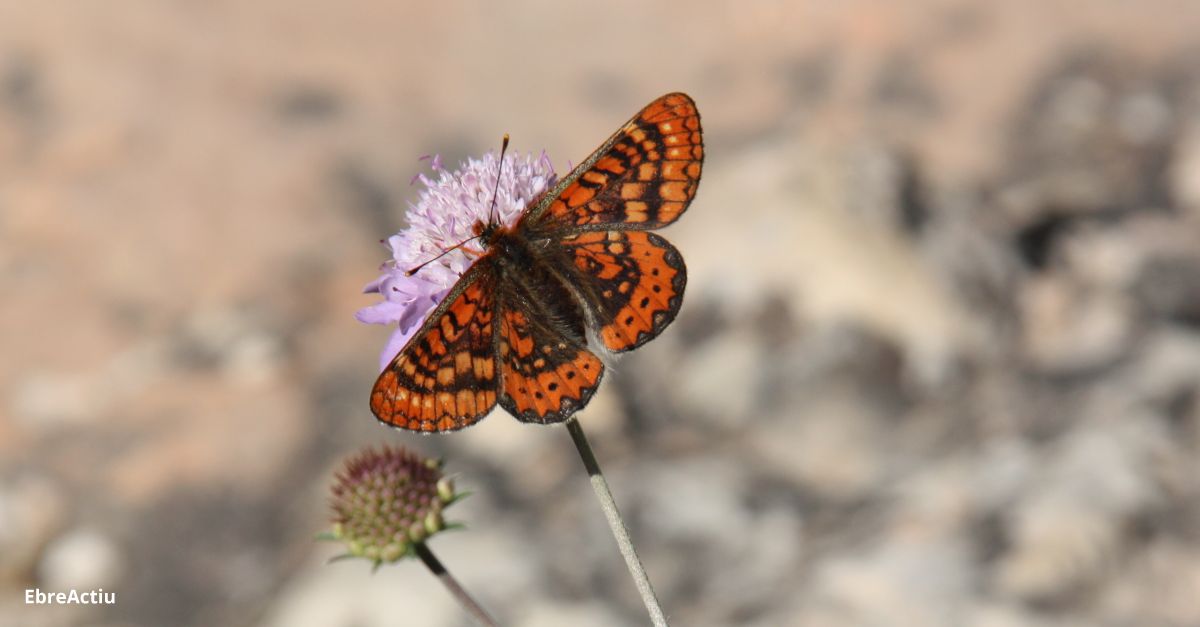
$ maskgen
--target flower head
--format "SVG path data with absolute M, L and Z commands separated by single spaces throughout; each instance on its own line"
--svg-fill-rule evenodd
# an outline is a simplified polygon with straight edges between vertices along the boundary
M 377 563 L 394 562 L 412 554 L 414 545 L 449 527 L 442 518 L 443 509 L 461 497 L 454 489 L 453 482 L 442 475 L 440 461 L 425 458 L 401 448 L 384 446 L 381 450 L 367 449 L 347 459 L 343 470 L 337 474 L 332 490 L 333 530 L 325 537 L 345 543 L 348 557 L 365 557 Z
M 451 252 L 425 266 L 412 276 L 405 276 L 406 271 L 439 255 L 475 235 L 473 228 L 477 222 L 489 223 L 493 218 L 501 225 L 513 226 L 528 203 L 555 183 L 556 176 L 547 155 L 506 155 L 503 169 L 497 186 L 498 157 L 488 152 L 481 159 L 469 159 L 453 172 L 446 171 L 436 155 L 430 163 L 436 179 L 420 174 L 416 178 L 424 187 L 415 203 L 411 203 L 407 212 L 408 228 L 386 239 L 393 258 L 381 267 L 382 275 L 367 285 L 364 291 L 382 294 L 384 300 L 360 310 L 355 316 L 364 323 L 398 325 L 381 355 L 381 368 L 386 366 L 422 324 L 429 311 L 435 307 L 472 263 L 472 256 L 482 252 L 478 246 L 469 246 Z M 492 210 L 493 189 L 495 193 L 495 206 Z

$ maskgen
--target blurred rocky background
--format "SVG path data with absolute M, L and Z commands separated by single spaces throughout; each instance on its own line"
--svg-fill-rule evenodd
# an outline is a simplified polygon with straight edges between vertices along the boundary
M 325 525 L 328 478 L 341 457 L 369 443 L 394 442 L 442 456 L 473 496 L 451 511 L 471 530 L 438 538 L 432 548 L 506 625 L 643 625 L 644 615 L 564 429 L 523 426 L 501 413 L 458 435 L 420 437 L 377 426 L 365 403 L 386 329 L 353 321 L 385 251 L 377 242 L 401 227 L 421 154 L 440 153 L 448 164 L 495 148 L 506 131 L 519 151 L 546 149 L 563 172 L 641 106 L 668 90 L 689 91 L 702 111 L 708 151 L 701 191 L 685 218 L 665 232 L 689 263 L 688 296 L 676 324 L 661 338 L 621 360 L 582 418 L 675 625 L 1200 626 L 1200 45 L 1200 5 L 1182 1 L 845 2 L 643 3 L 630 0 L 582 5 L 352 1 L 5 2 L 0 2 L 0 626 L 466 626 L 466 616 L 416 562 L 369 573 L 366 563 L 324 564 L 338 549 L 312 540 Z M 116 591 L 116 606 L 25 606 L 24 589 Z

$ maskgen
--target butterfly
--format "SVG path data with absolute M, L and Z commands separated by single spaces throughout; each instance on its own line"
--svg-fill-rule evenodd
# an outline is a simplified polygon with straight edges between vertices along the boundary
M 427 432 L 451 431 L 473 425 L 498 404 L 520 421 L 545 424 L 564 421 L 587 404 L 599 386 L 606 366 L 589 346 L 589 337 L 604 350 L 617 354 L 637 348 L 660 334 L 678 314 L 686 282 L 686 268 L 678 249 L 652 231 L 678 220 L 694 197 L 701 176 L 703 149 L 700 117 L 691 97 L 671 92 L 648 104 L 557 184 L 529 203 L 512 226 L 500 225 L 494 217 L 473 227 L 483 250 L 375 382 L 369 403 L 377 419 L 403 429 Z

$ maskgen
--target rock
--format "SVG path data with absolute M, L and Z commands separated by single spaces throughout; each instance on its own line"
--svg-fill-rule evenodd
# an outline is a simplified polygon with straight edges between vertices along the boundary
M 638 489 L 643 521 L 648 527 L 648 535 L 676 541 L 690 541 L 715 548 L 722 547 L 740 554 L 747 539 L 746 532 L 752 525 L 744 500 L 752 488 L 747 483 L 746 468 L 731 461 L 697 458 L 693 459 L 672 459 L 669 463 L 653 465 L 643 470 Z
M 1094 288 L 1111 291 L 1128 290 L 1135 280 L 1147 255 L 1153 253 L 1155 243 L 1144 241 L 1152 238 L 1137 233 L 1137 220 L 1131 220 L 1129 228 L 1113 228 L 1109 225 L 1089 224 L 1074 224 L 1062 234 L 1055 251 L 1058 265 L 1055 269 L 1066 273 L 1076 282 Z
M 685 360 L 681 361 L 677 373 L 670 378 L 678 406 L 684 415 L 692 415 L 728 427 L 743 425 L 752 418 L 763 389 L 766 363 L 761 343 L 747 330 L 739 333 L 725 333 L 701 345 Z
M 990 602 L 984 602 L 970 609 L 969 613 L 963 624 L 969 627 L 1051 627 L 1060 624 L 1055 621 L 1041 618 L 1036 614 L 1015 603 L 1010 604 Z
M 1021 287 L 1018 297 L 1022 323 L 1021 352 L 1026 362 L 1037 371 L 1048 374 L 1063 375 L 1086 372 L 1109 365 L 1128 352 L 1134 333 L 1132 304 L 1120 293 L 1089 289 L 1061 275 L 1047 274 L 1032 278 Z
M 383 567 L 373 574 L 370 563 L 363 560 L 348 560 L 325 564 L 335 553 L 323 550 L 317 558 L 306 565 L 303 571 L 286 583 L 258 623 L 262 627 L 387 627 L 398 623 L 434 627 L 453 627 L 464 623 L 467 619 L 463 611 L 433 575 L 420 562 L 410 561 Z M 469 592 L 476 594 L 476 582 L 462 581 Z M 446 567 L 453 573 L 455 565 L 449 562 Z
M 912 540 L 901 537 L 893 537 L 863 550 L 836 557 L 820 565 L 815 574 L 813 608 L 809 610 L 828 621 L 816 624 L 902 625 L 954 626 L 962 625 L 967 607 L 962 601 L 965 591 L 976 585 L 966 546 L 954 538 Z
M 1121 569 L 1126 576 L 1114 578 L 1097 595 L 1100 613 L 1117 624 L 1200 625 L 1200 606 L 1196 602 L 1195 592 L 1200 589 L 1200 554 L 1194 546 L 1177 538 L 1161 538 L 1154 541 L 1122 564 Z
M 1193 257 L 1159 257 L 1149 260 L 1141 269 L 1134 286 L 1134 294 L 1140 304 L 1150 315 L 1195 326 L 1200 324 L 1200 256 Z
M 33 372 L 24 376 L 16 385 L 10 403 L 13 414 L 20 423 L 38 430 L 48 430 L 67 427 L 76 427 L 99 418 L 108 407 L 111 399 L 109 392 L 93 373 Z
M 234 382 L 242 385 L 255 386 L 270 382 L 275 378 L 282 364 L 283 356 L 282 344 L 276 336 L 263 332 L 254 332 L 238 338 L 228 349 L 223 362 L 223 373 Z
M 1125 140 L 1134 145 L 1145 145 L 1164 140 L 1173 123 L 1173 112 L 1170 104 L 1159 90 L 1147 88 L 1126 93 L 1116 104 L 1116 126 Z
M 1033 602 L 1057 601 L 1103 579 L 1125 545 L 1123 534 L 1134 517 L 1159 501 L 1163 495 L 1156 481 L 1155 463 L 1165 439 L 1159 421 L 1151 414 L 1135 411 L 1110 395 L 1098 397 L 1083 410 L 1095 421 L 1074 429 L 1054 449 L 1039 473 L 1030 477 L 1038 483 L 1028 487 L 1020 502 L 1006 511 L 1006 525 L 1010 546 L 995 566 L 994 583 L 1001 594 Z
M 1135 358 L 1114 382 L 1114 387 L 1124 391 L 1130 397 L 1151 404 L 1166 406 L 1173 400 L 1190 393 L 1196 386 L 1195 373 L 1200 371 L 1200 335 L 1180 327 L 1157 328 L 1146 335 Z
M 67 511 L 67 498 L 62 487 L 46 477 L 29 474 L 18 474 L 0 481 L 0 581 L 29 580 L 43 549 L 64 525 Z
M 1077 503 L 1048 499 L 1026 505 L 1016 514 L 1012 529 L 1014 547 L 998 562 L 992 583 L 1001 595 L 1026 602 L 1053 602 L 1098 580 L 1119 547 L 1117 521 L 1109 517 L 1098 517 L 1095 512 Z
M 754 458 L 770 471 L 822 496 L 837 501 L 849 501 L 862 498 L 877 486 L 888 466 L 888 449 L 884 441 L 884 433 L 875 410 L 854 394 L 853 389 L 831 387 L 803 404 L 787 407 L 776 419 L 761 423 L 748 435 Z
M 1002 512 L 1018 499 L 1032 480 L 1033 473 L 1037 471 L 1035 454 L 1029 443 L 1025 439 L 1014 437 L 994 437 L 984 444 L 983 450 L 973 457 L 976 463 L 969 479 L 973 497 L 984 512 Z
M 55 539 L 46 547 L 38 565 L 38 584 L 50 590 L 63 591 L 72 589 L 83 590 L 105 589 L 112 592 L 117 589 L 125 567 L 124 559 L 118 546 L 109 536 L 94 528 L 80 527 L 71 530 Z
M 532 604 L 524 609 L 521 618 L 512 624 L 522 627 L 556 627 L 566 625 L 582 627 L 607 627 L 613 625 L 627 624 L 627 617 L 614 612 L 609 604 L 597 601 L 572 603 L 546 601 Z
M 215 308 L 198 311 L 187 319 L 177 341 L 176 359 L 187 367 L 219 370 L 232 381 L 247 385 L 257 385 L 270 381 L 280 366 L 284 356 L 283 343 L 277 335 L 264 330 L 269 325 L 253 313 L 230 308 Z
M 1094 217 L 1134 211 L 1162 202 L 1160 189 L 1147 173 L 1160 168 L 1169 151 L 1170 131 L 1176 123 L 1173 107 L 1155 81 L 1156 76 L 1130 59 L 1095 53 L 1069 60 L 1048 74 L 1033 91 L 1033 97 L 1013 136 L 1011 176 L 1030 192 L 1015 213 L 1008 204 L 1009 214 L 1026 226 L 1055 213 L 1072 217 Z
M 1175 144 L 1175 148 L 1168 175 L 1171 194 L 1173 201 L 1186 211 L 1192 220 L 1200 219 L 1200 115 L 1196 115 L 1187 126 Z

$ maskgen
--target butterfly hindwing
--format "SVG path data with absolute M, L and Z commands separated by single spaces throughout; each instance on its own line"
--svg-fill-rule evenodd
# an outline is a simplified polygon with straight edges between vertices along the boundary
M 562 421 L 586 404 L 598 387 L 604 368 L 600 359 L 586 348 L 583 314 L 569 290 L 555 277 L 536 264 L 526 270 L 527 277 L 515 280 L 502 292 L 497 348 L 501 379 L 500 405 L 521 421 L 545 424 Z
M 690 97 L 681 93 L 672 93 L 661 97 L 644 108 L 566 177 L 537 204 L 523 220 L 541 230 L 622 228 L 645 230 L 659 228 L 675 221 L 686 209 L 695 194 L 701 174 L 703 155 L 702 131 L 698 112 Z
M 641 231 L 590 231 L 567 238 L 561 243 L 569 253 L 576 269 L 584 278 L 580 283 L 580 293 L 589 304 L 598 328 L 599 337 L 607 349 L 616 352 L 632 350 L 657 336 L 674 319 L 680 308 L 686 281 L 686 269 L 681 254 L 665 239 L 653 233 Z
M 486 257 L 472 266 L 442 303 L 430 315 L 422 328 L 379 376 L 371 393 L 371 409 L 380 420 L 405 429 L 423 431 L 451 431 L 474 424 L 496 406 L 498 382 L 495 350 L 496 278 L 492 259 Z

